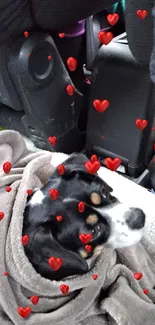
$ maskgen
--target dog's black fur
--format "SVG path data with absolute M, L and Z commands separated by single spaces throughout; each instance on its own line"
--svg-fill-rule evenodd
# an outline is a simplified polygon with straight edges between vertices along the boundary
M 85 246 L 79 238 L 79 234 L 84 233 L 84 234 L 91 233 L 93 237 L 90 243 L 93 249 L 91 253 L 89 253 L 88 257 L 92 256 L 95 247 L 106 242 L 110 234 L 110 224 L 108 218 L 96 212 L 90 198 L 92 192 L 99 193 L 102 199 L 100 206 L 102 208 L 116 201 L 116 199 L 110 194 L 112 190 L 108 185 L 96 175 L 89 174 L 84 165 L 88 160 L 84 154 L 72 154 L 63 164 L 66 169 L 64 175 L 60 176 L 57 170 L 50 178 L 45 186 L 41 190 L 45 197 L 40 205 L 31 206 L 31 196 L 26 207 L 24 215 L 23 234 L 29 235 L 29 242 L 25 249 L 26 254 L 36 271 L 46 278 L 53 280 L 60 280 L 66 277 L 77 274 L 82 274 L 88 271 L 88 265 L 85 259 L 79 254 L 79 250 Z M 63 260 L 62 267 L 58 270 L 54 272 L 48 263 L 48 260 L 52 255 Z M 86 218 L 94 213 L 98 216 L 98 222 L 94 225 L 86 224 Z M 49 195 L 49 190 L 52 188 L 58 189 L 60 194 L 57 200 L 53 201 Z M 85 209 L 83 213 L 78 212 L 78 203 L 81 201 L 85 202 Z M 62 221 L 58 222 L 55 217 L 59 215 L 63 217 Z M 67 201 L 64 202 L 64 199 L 70 199 Z

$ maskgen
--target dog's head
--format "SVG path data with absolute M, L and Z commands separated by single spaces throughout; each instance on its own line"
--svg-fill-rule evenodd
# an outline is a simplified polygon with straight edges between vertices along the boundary
M 134 208 L 128 208 L 118 201 L 118 199 L 112 195 L 113 189 L 108 186 L 97 174 L 93 175 L 87 172 L 85 165 L 88 159 L 82 154 L 73 154 L 64 162 L 65 172 L 61 177 L 57 170 L 50 178 L 47 184 L 40 190 L 36 191 L 30 199 L 25 210 L 23 230 L 23 235 L 29 235 L 29 243 L 24 249 L 30 261 L 38 272 L 45 277 L 51 279 L 59 280 L 67 276 L 84 273 L 88 271 L 88 262 L 85 260 L 93 255 L 98 255 L 104 244 L 109 244 L 116 248 L 126 247 L 135 244 L 142 238 L 145 221 L 145 216 L 142 210 Z M 62 266 L 55 272 L 48 263 L 49 257 L 62 258 Z M 57 199 L 53 200 L 49 194 L 50 189 L 56 189 L 59 193 Z

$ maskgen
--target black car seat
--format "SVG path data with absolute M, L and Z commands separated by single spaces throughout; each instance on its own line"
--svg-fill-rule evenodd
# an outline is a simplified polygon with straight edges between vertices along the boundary
M 104 158 L 110 157 L 111 158 L 119 157 L 125 169 L 126 174 L 133 177 L 138 177 L 146 168 L 153 154 L 153 144 L 155 137 L 155 126 L 154 122 L 155 112 L 155 85 L 150 81 L 149 64 L 152 47 L 153 33 L 153 21 L 152 16 L 153 0 L 126 0 L 125 20 L 127 32 L 115 38 L 107 45 L 102 45 L 99 50 L 93 65 L 92 82 L 88 113 L 86 144 L 86 151 L 90 153 L 96 153 L 104 163 Z M 108 100 L 109 107 L 102 113 L 98 112 L 94 107 L 94 100 Z
M 66 60 L 68 56 L 72 56 L 77 60 L 76 53 L 83 40 L 78 37 L 76 42 L 61 40 L 58 34 L 64 30 L 67 26 L 92 15 L 115 3 L 115 0 L 98 0 L 90 2 L 89 0 L 52 0 L 15 0 L 0 0 L 0 104 L 0 126 L 12 128 L 28 135 L 35 144 L 41 148 L 46 149 L 67 152 L 78 151 L 82 150 L 84 145 L 83 118 L 81 118 L 85 113 L 84 96 L 74 83 L 76 71 L 71 66 L 71 71 L 67 69 Z

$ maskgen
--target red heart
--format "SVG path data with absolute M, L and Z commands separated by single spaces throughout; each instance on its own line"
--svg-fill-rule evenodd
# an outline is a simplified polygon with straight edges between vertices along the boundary
M 107 32 L 101 31 L 98 33 L 98 37 L 101 43 L 105 44 L 103 45 L 108 45 L 111 41 L 113 38 L 113 34 L 111 32 Z
M 110 104 L 108 100 L 102 100 L 102 101 L 98 99 L 96 99 L 95 101 L 94 99 L 93 105 L 96 110 L 101 113 L 105 111 L 107 111 L 105 110 L 109 107 L 109 103 Z
M 81 202 L 78 203 L 78 210 L 80 213 L 84 212 L 85 208 L 85 203 L 81 201 Z
M 65 36 L 65 33 L 59 33 L 59 37 L 62 38 L 66 37 Z
M 24 32 L 24 37 L 27 38 L 28 38 L 29 34 L 29 32 L 27 31 Z
M 31 314 L 32 310 L 32 308 L 30 307 L 24 307 L 26 308 L 22 307 L 19 307 L 18 309 L 18 313 L 22 318 L 26 318 Z
M 26 246 L 28 244 L 29 240 L 29 236 L 28 235 L 24 235 L 23 237 L 22 235 L 22 242 L 23 246 Z
M 148 11 L 146 10 L 137 10 L 137 16 L 141 19 L 145 19 L 148 13 Z
M 53 147 L 56 143 L 57 138 L 55 136 L 51 137 L 52 136 L 48 137 L 48 140 Z
M 31 302 L 35 305 L 37 305 L 39 301 L 39 297 L 37 296 L 31 296 L 30 301 L 31 299 Z
M 0 212 L 0 222 L 4 217 L 4 213 L 2 212 Z
M 13 189 L 9 186 L 5 188 L 6 192 L 9 192 Z
M 5 174 L 8 174 L 10 171 L 12 167 L 11 163 L 9 162 L 5 162 L 3 165 L 3 170 Z
M 97 155 L 92 155 L 90 159 L 91 163 L 95 163 L 93 162 L 98 161 L 98 159 Z
M 143 292 L 144 294 L 148 295 L 149 291 L 148 289 L 144 289 Z
M 92 234 L 81 234 L 80 233 L 79 238 L 83 244 L 85 244 L 89 243 L 92 239 L 93 235 L 92 237 Z
M 8 276 L 8 272 L 4 271 L 6 272 L 3 272 L 3 274 L 4 276 Z
M 111 170 L 111 171 L 115 171 L 121 164 L 121 159 L 119 158 L 110 159 L 112 158 L 106 158 L 104 161 L 105 164 L 107 168 Z
M 112 14 L 108 14 L 107 19 L 110 25 L 114 26 L 118 21 L 119 19 L 119 15 L 116 13 Z
M 59 195 L 59 191 L 55 189 L 50 189 L 49 192 L 49 194 L 52 200 L 56 200 L 57 199 Z
M 85 167 L 87 171 L 91 174 L 95 174 L 99 169 L 101 167 L 101 163 L 98 161 L 93 162 L 93 163 L 89 161 L 85 163 Z
M 152 131 L 155 131 L 155 127 L 154 128 L 153 126 Z
M 56 216 L 56 220 L 59 222 L 61 222 L 63 218 L 62 216 Z
M 64 284 L 62 284 L 61 286 L 60 284 L 60 289 L 63 294 L 66 295 L 69 291 L 69 286 Z
M 89 254 L 92 250 L 92 246 L 90 245 L 86 245 L 85 248 L 85 249 Z
M 65 171 L 66 170 L 64 165 L 60 164 L 62 165 L 59 165 L 57 168 L 57 172 L 58 170 L 59 175 L 62 175 L 60 176 L 64 175 Z
M 69 96 L 73 96 L 75 91 L 75 87 L 71 85 L 68 85 L 66 88 L 67 92 Z
M 148 121 L 147 120 L 137 119 L 136 121 L 136 125 L 140 130 L 144 130 L 147 126 L 148 125 Z
M 72 57 L 69 57 L 67 60 L 67 65 L 69 70 L 73 72 L 74 71 L 76 70 L 77 66 L 78 63 L 76 59 Z
M 27 193 L 29 196 L 32 195 L 33 192 L 30 188 L 29 190 L 28 188 Z
M 29 53 L 27 55 L 29 58 L 31 54 Z
M 50 54 L 48 57 L 49 62 L 52 58 L 52 56 Z
M 134 273 L 134 277 L 136 280 L 140 280 L 142 278 L 143 274 L 140 272 L 138 273 Z
M 95 281 L 98 277 L 98 274 L 93 274 L 92 277 Z
M 51 256 L 48 260 L 48 262 L 51 268 L 55 271 L 59 270 L 61 268 L 62 264 L 62 259 L 61 258 L 57 258 L 52 256 L 52 258 Z

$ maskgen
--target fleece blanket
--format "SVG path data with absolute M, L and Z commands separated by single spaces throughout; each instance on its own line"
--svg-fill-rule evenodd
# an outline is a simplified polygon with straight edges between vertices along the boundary
M 100 169 L 99 173 L 114 189 L 120 200 L 126 200 L 133 205 L 138 204 L 146 213 L 147 219 L 145 236 L 141 242 L 132 247 L 115 251 L 109 247 L 105 247 L 87 274 L 80 276 L 75 276 L 58 281 L 51 281 L 42 277 L 35 271 L 24 253 L 24 249 L 21 238 L 22 234 L 23 214 L 29 192 L 41 187 L 45 184 L 57 165 L 64 161 L 68 157 L 63 154 L 44 151 L 32 152 L 28 150 L 22 137 L 18 132 L 9 130 L 0 132 L 0 324 L 5 325 L 62 325 L 66 324 L 71 325 L 155 325 L 155 319 L 155 243 L 155 220 L 154 216 L 155 198 L 153 194 L 119 175 L 104 168 Z

